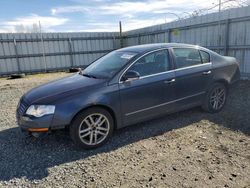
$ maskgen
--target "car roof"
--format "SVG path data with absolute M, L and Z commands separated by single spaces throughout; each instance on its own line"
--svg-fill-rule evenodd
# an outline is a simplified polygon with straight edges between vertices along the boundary
M 143 53 L 145 52 L 154 50 L 162 48 L 180 47 L 190 47 L 195 48 L 199 47 L 200 48 L 199 46 L 195 45 L 180 43 L 156 43 L 152 44 L 147 44 L 139 45 L 128 47 L 122 48 L 116 51 L 126 52 L 130 52 Z

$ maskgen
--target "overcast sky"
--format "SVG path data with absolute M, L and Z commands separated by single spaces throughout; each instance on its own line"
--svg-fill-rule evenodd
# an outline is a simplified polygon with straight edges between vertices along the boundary
M 47 0 L 1 0 L 0 13 L 0 32 L 16 32 L 20 29 L 20 25 L 25 28 L 31 28 L 40 21 L 42 26 L 43 31 L 50 32 L 101 31 L 118 31 L 118 23 L 120 19 L 122 21 L 124 30 L 129 30 L 133 29 L 171 21 L 177 19 L 177 16 L 170 13 L 178 14 L 182 18 L 195 10 L 210 7 L 218 3 L 218 0 L 134 0 L 136 1 L 128 0 Z

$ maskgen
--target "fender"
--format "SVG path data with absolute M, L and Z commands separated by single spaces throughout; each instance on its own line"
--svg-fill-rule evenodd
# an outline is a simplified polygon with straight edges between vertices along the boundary
M 56 108 L 54 116 L 51 127 L 51 129 L 56 129 L 63 128 L 70 124 L 71 122 L 78 113 L 87 108 L 89 108 L 95 106 L 101 106 L 110 110 L 114 114 L 112 114 L 115 118 L 116 126 L 117 128 L 121 127 L 122 122 L 121 120 L 119 91 L 118 84 L 115 84 L 108 86 L 104 83 L 103 85 L 97 88 L 91 89 L 91 90 L 76 94 L 75 95 L 66 97 L 66 98 L 56 102 Z

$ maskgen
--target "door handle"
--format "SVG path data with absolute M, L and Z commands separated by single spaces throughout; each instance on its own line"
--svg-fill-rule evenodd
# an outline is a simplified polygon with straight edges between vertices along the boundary
M 203 75 L 207 75 L 211 74 L 211 71 L 210 70 L 208 71 L 203 72 Z
M 172 80 L 165 80 L 164 82 L 165 84 L 169 84 L 175 82 L 175 79 L 170 79 Z

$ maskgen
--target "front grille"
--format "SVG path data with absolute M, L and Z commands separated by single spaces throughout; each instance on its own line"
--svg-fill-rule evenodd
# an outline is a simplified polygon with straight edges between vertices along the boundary
M 24 115 L 24 114 L 28 107 L 28 102 L 26 101 L 22 98 L 21 97 L 17 110 L 18 115 L 20 116 Z

